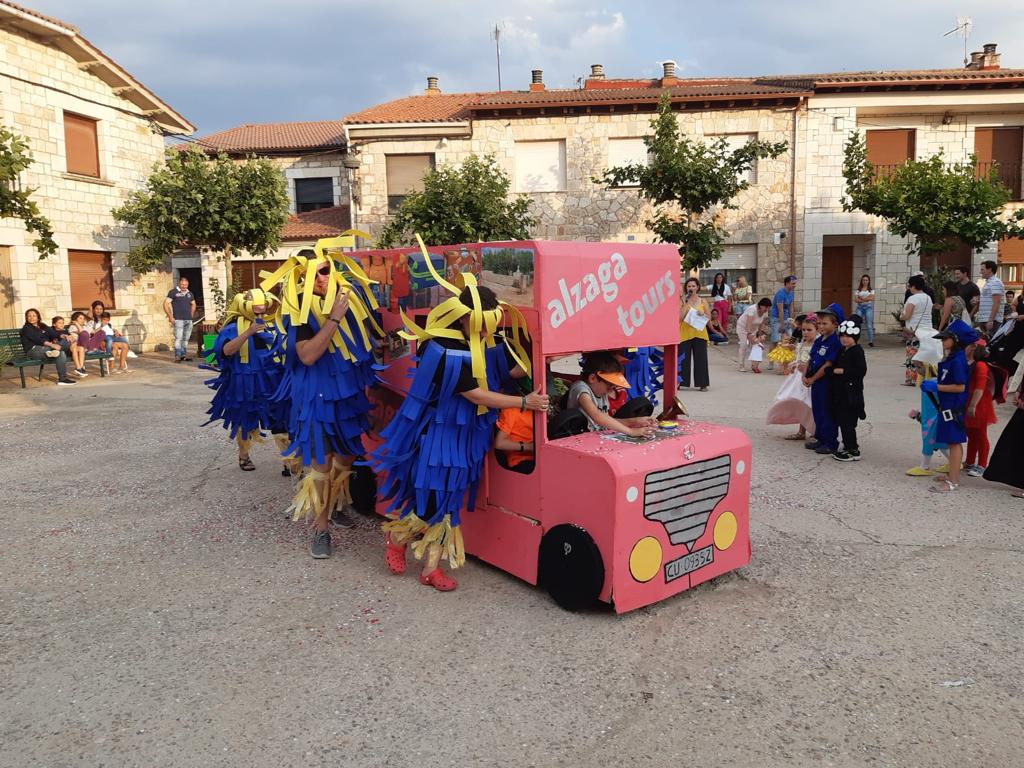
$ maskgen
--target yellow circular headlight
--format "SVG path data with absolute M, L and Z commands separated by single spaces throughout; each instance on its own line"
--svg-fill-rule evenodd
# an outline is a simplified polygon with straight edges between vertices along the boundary
M 714 545 L 719 550 L 726 550 L 734 543 L 738 528 L 737 520 L 734 513 L 725 510 L 717 519 L 714 526 Z
M 637 582 L 648 582 L 658 573 L 662 563 L 662 547 L 655 537 L 644 537 L 635 544 L 630 554 L 629 563 L 630 573 Z

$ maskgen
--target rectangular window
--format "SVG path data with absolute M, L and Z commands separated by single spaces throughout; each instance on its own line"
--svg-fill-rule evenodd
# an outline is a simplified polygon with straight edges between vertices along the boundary
M 757 133 L 741 133 L 737 134 L 712 135 L 707 138 L 713 141 L 719 139 L 725 139 L 729 151 L 735 151 L 745 146 L 749 141 L 757 139 Z M 757 183 L 757 162 L 755 161 L 747 172 L 738 174 L 738 180 L 747 182 L 748 184 L 753 185 Z
M 94 300 L 101 300 L 107 309 L 115 308 L 112 274 L 112 261 L 110 253 L 90 251 L 68 250 L 69 279 L 72 305 L 72 309 L 88 310 Z
M 995 167 L 999 180 L 1011 191 L 1011 200 L 1022 200 L 1022 150 L 1024 150 L 1024 130 L 1020 127 L 1008 128 L 976 128 L 975 133 L 975 154 L 977 158 L 979 176 L 987 177 L 990 171 Z
M 413 192 L 421 192 L 423 188 L 423 178 L 434 166 L 434 154 L 428 154 L 408 155 L 385 155 L 388 205 L 389 213 L 395 213 L 406 196 Z
M 75 174 L 100 178 L 100 169 L 98 151 L 97 126 L 98 121 L 66 112 L 63 115 L 67 172 Z
M 328 178 L 295 178 L 295 190 L 296 210 L 300 213 L 334 206 L 333 179 Z
M 233 283 L 243 292 L 258 287 L 261 281 L 260 272 L 265 271 L 273 272 L 283 264 L 284 260 L 261 260 L 257 261 L 232 261 Z
M 562 139 L 554 141 L 515 141 L 515 185 L 517 193 L 563 191 L 566 187 L 566 166 L 565 143 Z
M 630 165 L 647 165 L 649 161 L 648 149 L 642 138 L 611 138 L 608 143 L 608 168 Z M 624 187 L 636 187 L 636 183 L 628 183 L 619 186 Z
M 868 162 L 874 167 L 875 177 L 888 177 L 899 167 L 906 164 L 908 160 L 915 159 L 916 143 L 916 131 L 912 129 L 896 129 L 892 130 L 865 130 L 865 138 Z

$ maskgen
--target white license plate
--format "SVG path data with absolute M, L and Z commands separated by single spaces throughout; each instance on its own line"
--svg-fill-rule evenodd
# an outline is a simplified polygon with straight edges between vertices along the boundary
M 702 549 L 695 551 L 669 562 L 665 566 L 665 579 L 666 583 L 688 574 L 713 562 L 713 544 Z

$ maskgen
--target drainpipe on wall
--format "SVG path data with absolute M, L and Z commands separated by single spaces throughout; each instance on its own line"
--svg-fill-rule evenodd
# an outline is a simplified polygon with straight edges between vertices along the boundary
M 343 165 L 346 176 L 348 191 L 348 201 L 350 213 L 350 228 L 358 229 L 357 220 L 357 213 L 354 201 L 353 191 L 355 180 L 355 170 L 347 168 Z M 345 150 L 347 154 L 351 149 L 351 144 L 347 124 L 343 128 L 343 133 L 345 141 Z
M 791 185 L 790 200 L 791 210 L 790 233 L 790 249 L 789 274 L 796 274 L 797 223 L 796 200 L 796 178 L 798 122 L 798 113 L 805 102 L 805 97 L 800 97 L 797 107 L 793 110 L 791 136 Z

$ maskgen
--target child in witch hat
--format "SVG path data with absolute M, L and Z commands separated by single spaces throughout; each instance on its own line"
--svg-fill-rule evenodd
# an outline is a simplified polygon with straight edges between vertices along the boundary
M 819 336 L 814 342 L 803 379 L 803 384 L 811 389 L 812 411 L 815 424 L 815 439 L 804 444 L 806 448 L 822 455 L 834 454 L 838 449 L 838 427 L 833 419 L 830 401 L 830 376 L 841 347 L 836 331 L 839 324 L 845 319 L 842 308 L 834 303 L 828 307 L 817 311 Z
M 838 335 L 841 347 L 833 368 L 830 383 L 830 399 L 834 418 L 842 434 L 843 449 L 832 454 L 834 459 L 845 462 L 859 461 L 861 456 L 857 439 L 856 427 L 858 420 L 866 419 L 863 383 L 867 368 L 863 348 L 858 344 L 861 333 L 861 319 L 857 314 L 839 324 Z

